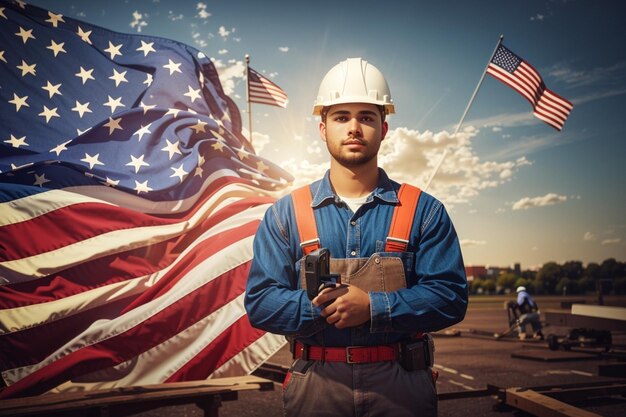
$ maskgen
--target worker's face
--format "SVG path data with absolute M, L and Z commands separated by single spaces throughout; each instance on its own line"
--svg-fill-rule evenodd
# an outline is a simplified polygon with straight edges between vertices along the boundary
M 320 136 L 326 143 L 331 157 L 343 166 L 354 166 L 366 164 L 376 157 L 382 141 L 387 133 L 388 127 L 387 123 L 382 121 L 379 108 L 373 104 L 355 103 L 332 105 L 328 110 L 325 122 L 320 123 Z

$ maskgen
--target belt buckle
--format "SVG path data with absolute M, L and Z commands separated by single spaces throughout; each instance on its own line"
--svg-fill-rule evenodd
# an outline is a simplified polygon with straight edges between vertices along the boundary
M 352 360 L 352 353 L 349 351 L 355 346 L 348 346 L 345 348 L 346 352 L 346 363 L 351 364 L 357 363 Z

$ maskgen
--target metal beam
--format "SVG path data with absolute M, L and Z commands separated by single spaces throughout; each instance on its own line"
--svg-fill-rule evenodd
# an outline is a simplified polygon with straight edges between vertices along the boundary
M 626 321 L 622 320 L 579 315 L 575 315 L 565 311 L 551 310 L 546 310 L 544 314 L 546 323 L 554 326 L 574 328 L 582 328 L 613 331 L 622 331 L 626 330 Z

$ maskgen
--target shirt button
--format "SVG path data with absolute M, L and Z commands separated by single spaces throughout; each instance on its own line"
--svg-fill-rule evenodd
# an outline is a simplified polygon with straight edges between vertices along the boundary
M 381 260 L 379 257 L 376 257 L 374 260 L 376 264 L 380 264 Z
M 351 256 L 356 256 L 356 251 L 352 250 L 354 251 L 351 251 Z
M 351 221 L 351 225 L 354 226 L 356 225 L 356 221 Z

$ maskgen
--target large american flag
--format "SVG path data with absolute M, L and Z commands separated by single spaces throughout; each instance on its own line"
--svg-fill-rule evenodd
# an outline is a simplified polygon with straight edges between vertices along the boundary
M 104 388 L 248 374 L 284 344 L 284 339 L 252 328 L 246 317 L 242 299 L 252 253 L 251 243 L 261 217 L 278 192 L 293 179 L 276 165 L 256 155 L 241 132 L 240 113 L 231 99 L 224 94 L 214 65 L 199 50 L 171 40 L 117 33 L 32 6 L 0 0 L 0 282 L 0 372 L 6 386 L 0 397 L 32 395 L 51 390 Z
M 529 101 L 533 107 L 533 114 L 537 117 L 560 131 L 573 107 L 572 103 L 548 89 L 546 87 L 540 75 L 531 65 L 502 45 L 500 44 L 486 70 L 489 74 L 511 87 Z
M 286 108 L 288 101 L 288 97 L 284 90 L 252 68 L 248 67 L 249 101 L 255 103 L 271 105 Z

